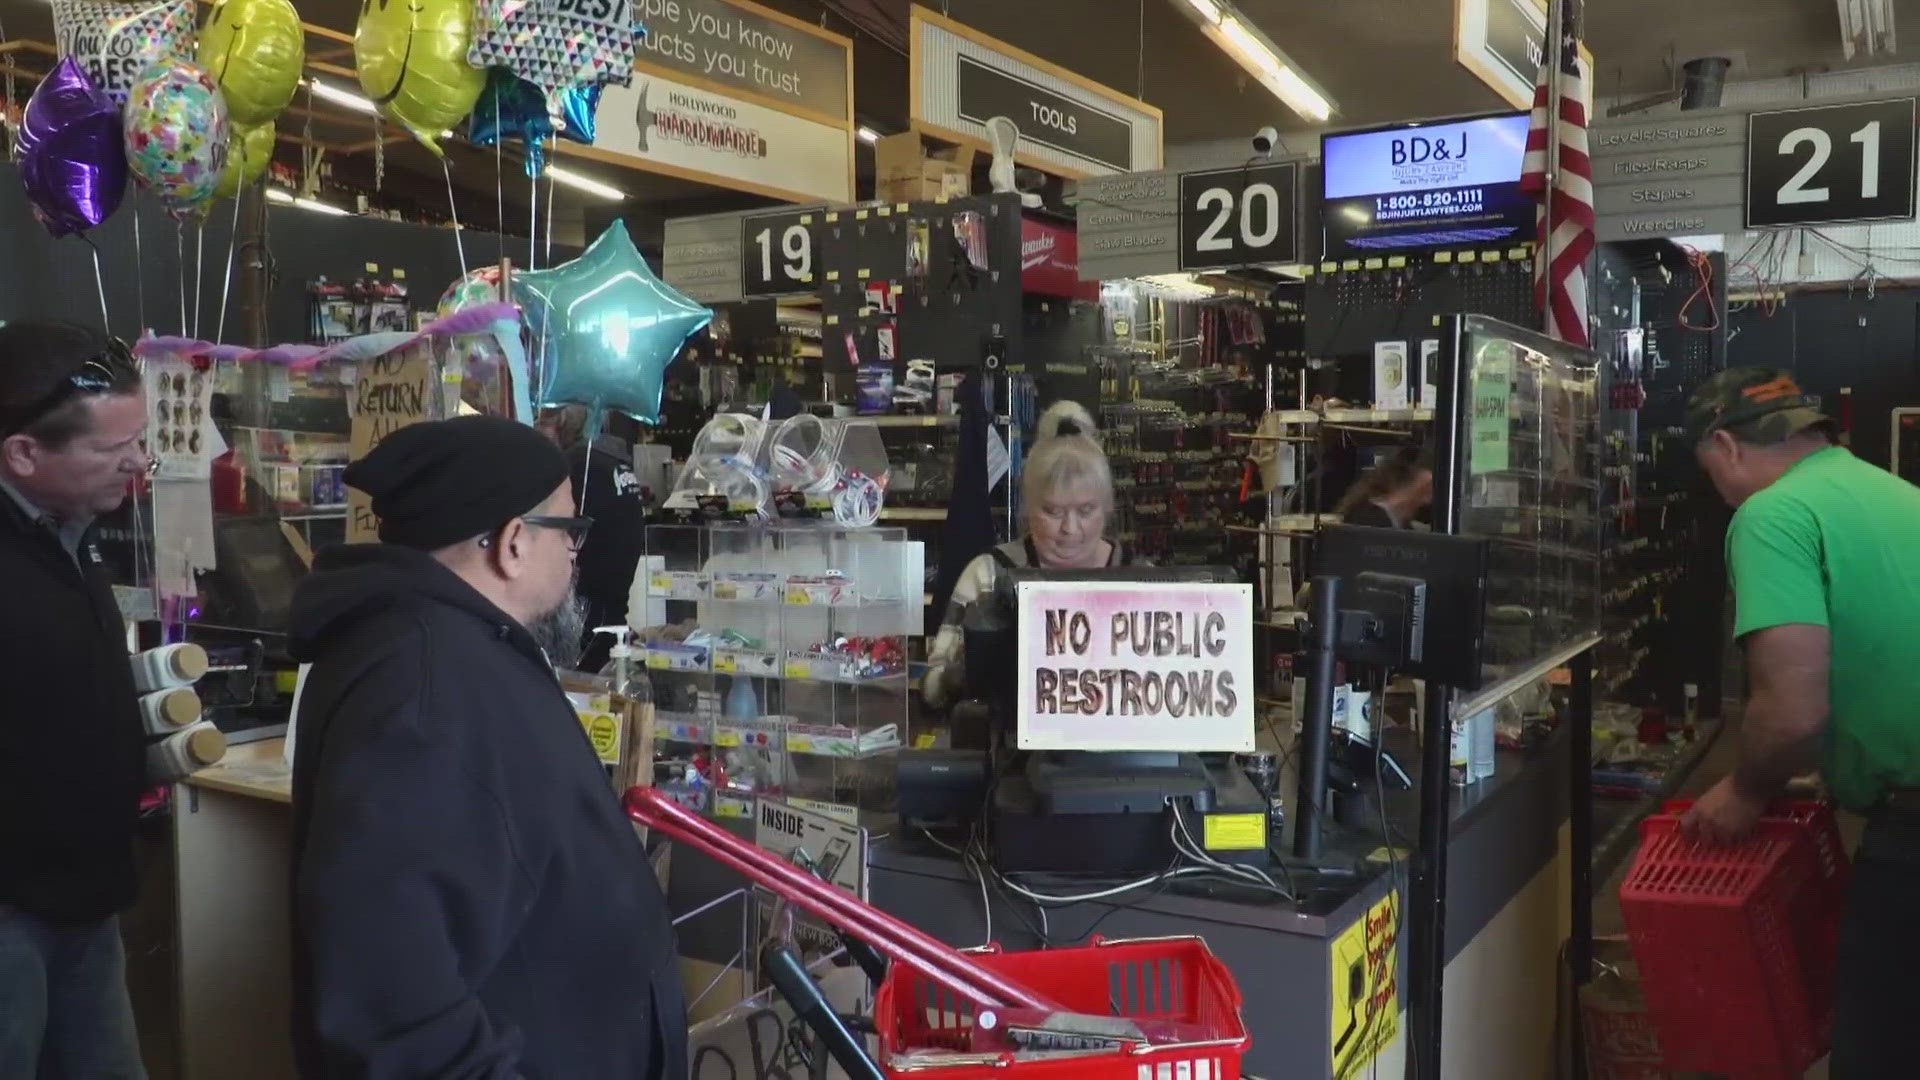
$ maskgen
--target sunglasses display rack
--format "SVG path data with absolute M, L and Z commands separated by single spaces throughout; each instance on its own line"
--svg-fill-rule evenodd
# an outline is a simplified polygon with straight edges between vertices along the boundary
M 826 808 L 825 812 L 857 820 L 892 810 L 893 753 L 909 741 L 907 639 L 920 630 L 923 574 L 921 549 L 898 527 L 845 528 L 828 519 L 652 525 L 630 615 L 656 707 L 656 783 L 683 803 L 718 817 L 749 818 L 761 798 Z

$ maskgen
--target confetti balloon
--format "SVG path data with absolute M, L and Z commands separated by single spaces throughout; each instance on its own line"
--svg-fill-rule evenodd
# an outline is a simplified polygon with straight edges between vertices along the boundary
M 252 128 L 270 124 L 285 110 L 297 88 L 305 62 L 305 35 L 299 15 L 290 0 L 219 0 L 211 10 L 201 34 L 197 60 L 220 85 L 233 124 Z
M 126 106 L 133 85 L 153 67 L 172 59 L 191 60 L 194 55 L 194 0 L 136 0 L 132 2 L 102 2 L 98 0 L 53 0 L 55 39 L 60 56 L 75 59 L 94 85 L 107 93 L 118 107 Z
M 636 33 L 643 34 L 626 0 L 580 0 L 570 3 L 530 3 L 526 0 L 477 0 L 479 22 L 468 57 L 474 67 L 501 67 L 537 86 L 548 102 L 548 111 L 557 117 L 564 114 L 563 94 L 568 90 L 610 83 L 630 84 L 636 51 Z
M 473 10 L 472 0 L 363 0 L 354 42 L 358 78 L 363 90 L 381 109 L 437 155 L 443 153 L 437 143 L 441 133 L 457 125 L 470 114 L 486 82 L 486 72 L 467 64 L 467 52 L 472 40 Z
M 171 215 L 182 221 L 198 220 L 212 200 L 228 155 L 230 133 L 225 101 L 210 75 L 195 64 L 177 60 L 153 69 L 133 85 L 122 121 L 128 165 L 141 185 L 154 193 Z
M 20 175 L 35 215 L 55 238 L 97 226 L 115 211 L 125 195 L 127 171 L 118 109 L 102 90 L 93 85 L 72 56 L 62 60 L 34 91 L 25 107 L 17 139 Z
M 714 315 L 655 276 L 633 244 L 623 221 L 617 220 L 575 260 L 549 269 L 518 272 L 510 280 L 512 299 L 522 307 L 537 352 L 533 358 L 541 375 L 538 405 L 580 403 L 589 407 L 589 425 L 596 431 L 608 408 L 620 411 L 646 423 L 657 423 L 665 371 L 689 337 L 707 325 Z
M 436 312 L 440 318 L 480 305 L 500 302 L 500 269 L 498 265 L 487 265 L 474 270 L 449 286 L 439 299 Z
M 255 182 L 265 173 L 271 162 L 276 143 L 276 131 L 272 122 L 251 127 L 234 126 L 225 167 L 222 172 L 215 193 L 219 198 L 236 198 L 241 189 Z

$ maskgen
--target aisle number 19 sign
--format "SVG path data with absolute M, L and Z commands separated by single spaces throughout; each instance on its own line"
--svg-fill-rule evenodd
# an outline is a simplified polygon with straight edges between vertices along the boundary
M 1916 97 L 1758 112 L 1749 117 L 1746 226 L 1750 228 L 1797 226 L 1914 218 L 1916 207 Z
M 812 210 L 803 212 L 786 211 L 747 216 L 742 219 L 741 276 L 743 298 L 762 298 L 814 293 L 817 288 L 815 275 L 817 262 L 813 227 L 820 214 Z
M 1298 261 L 1297 208 L 1298 168 L 1295 162 L 1280 162 L 1180 174 L 1179 181 L 1179 270 L 1192 270 Z

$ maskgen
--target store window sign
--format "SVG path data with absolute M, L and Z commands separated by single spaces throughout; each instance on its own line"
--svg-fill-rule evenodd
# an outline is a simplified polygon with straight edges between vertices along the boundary
M 1512 394 L 1513 358 L 1510 346 L 1503 342 L 1484 342 L 1473 359 L 1471 371 L 1472 413 L 1470 428 L 1469 473 L 1476 477 L 1510 468 L 1510 429 L 1509 402 Z
M 966 56 L 957 56 L 959 117 L 982 125 L 996 116 L 1006 116 L 1018 126 L 1022 142 L 1034 143 L 1116 170 L 1129 170 L 1133 143 L 1132 126 L 1127 120 L 1083 102 L 1074 101 L 1030 81 L 993 68 Z
M 780 19 L 767 10 L 736 0 L 636 0 L 637 13 L 649 32 L 637 42 L 637 59 L 677 74 L 692 75 L 769 100 L 805 108 L 835 119 L 847 118 L 850 47 L 843 39 L 818 34 Z

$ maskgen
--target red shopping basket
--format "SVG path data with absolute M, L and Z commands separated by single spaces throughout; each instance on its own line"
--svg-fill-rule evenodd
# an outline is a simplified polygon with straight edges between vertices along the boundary
M 1770 809 L 1751 838 L 1729 845 L 1683 837 L 1679 825 L 1688 803 L 1675 802 L 1642 824 L 1642 846 L 1620 892 L 1621 906 L 1649 1007 L 1669 1069 L 1720 1073 L 1741 1080 L 1792 1080 L 1822 1055 L 1828 1046 L 1837 935 L 1849 868 L 1831 810 L 1816 803 L 1781 804 Z
M 1193 1036 L 1181 1042 L 1022 1060 L 1009 1053 L 969 1053 L 977 1008 L 906 965 L 894 965 L 876 996 L 874 1012 L 882 1069 L 889 1077 L 919 1076 L 934 1069 L 939 1080 L 982 1080 L 1015 1074 L 1035 1080 L 1137 1080 L 1141 1077 L 1179 1077 L 1183 1080 L 1238 1080 L 1241 1056 L 1251 1042 L 1242 1021 L 1240 992 L 1227 968 L 1198 937 L 1106 941 L 1096 936 L 1088 946 L 1029 952 L 1003 952 L 992 946 L 972 959 L 1011 982 L 1025 985 L 1071 1012 L 1175 1022 L 1192 1028 Z

